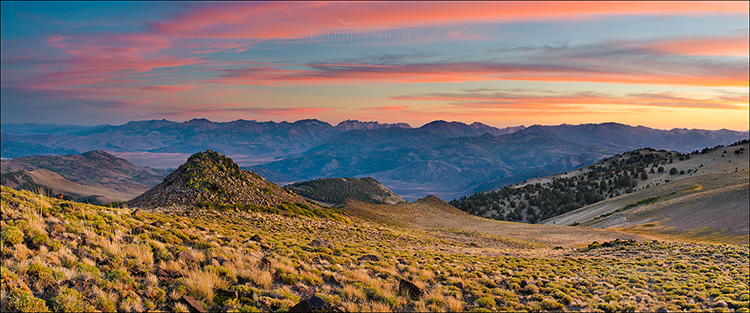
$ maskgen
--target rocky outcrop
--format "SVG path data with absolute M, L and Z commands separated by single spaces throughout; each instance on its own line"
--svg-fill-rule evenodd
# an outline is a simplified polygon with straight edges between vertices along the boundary
M 165 207 L 181 205 L 192 205 L 203 203 L 240 204 L 272 207 L 285 202 L 305 202 L 302 197 L 286 191 L 275 184 L 267 181 L 255 173 L 241 169 L 229 158 L 215 151 L 208 150 L 193 155 L 182 165 L 166 177 L 161 183 L 127 203 L 132 207 Z

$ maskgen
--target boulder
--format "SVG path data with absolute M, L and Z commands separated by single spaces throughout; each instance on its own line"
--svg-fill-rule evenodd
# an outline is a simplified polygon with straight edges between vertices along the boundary
M 401 279 L 399 283 L 399 294 L 402 295 L 407 296 L 414 300 L 418 300 L 422 295 L 422 290 L 414 284 L 411 282 L 404 279 Z
M 183 295 L 181 299 L 187 304 L 191 311 L 192 312 L 206 313 L 207 311 L 198 301 L 191 297 L 186 295 Z
M 367 254 L 362 256 L 357 259 L 359 261 L 379 261 L 379 258 L 376 256 L 371 254 Z
M 317 248 L 320 247 L 331 248 L 331 243 L 327 240 L 319 238 L 317 238 L 313 240 L 308 244 L 311 247 Z
M 316 296 L 310 296 L 312 297 L 302 300 L 298 303 L 289 309 L 288 312 L 340 312 L 342 311 L 332 305 L 321 298 Z
M 228 298 L 233 299 L 239 299 L 239 296 L 238 291 L 234 290 L 222 289 L 215 289 L 215 294 L 220 297 Z
M 196 260 L 190 253 L 186 252 L 182 251 L 184 252 L 179 252 L 177 255 L 178 258 L 183 260 L 187 264 L 196 262 Z
M 257 234 L 255 234 L 255 235 L 251 237 L 251 240 L 258 242 L 261 242 L 261 237 Z

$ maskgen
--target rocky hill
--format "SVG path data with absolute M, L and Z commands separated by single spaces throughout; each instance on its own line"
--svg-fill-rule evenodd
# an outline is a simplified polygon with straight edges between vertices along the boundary
M 382 204 L 382 203 L 393 204 L 400 202 L 404 202 L 405 200 L 371 177 L 359 178 L 325 178 L 301 182 L 285 186 L 285 189 L 290 190 L 299 195 L 319 201 L 329 203 L 339 203 L 347 199 L 354 199 L 366 202 Z
M 285 202 L 305 202 L 304 198 L 289 192 L 275 184 L 267 181 L 259 175 L 242 169 L 229 158 L 215 151 L 207 150 L 192 155 L 186 162 L 170 174 L 160 183 L 127 203 L 134 207 L 166 207 L 178 205 L 194 205 L 202 203 L 209 203 L 253 205 L 265 207 L 274 207 Z

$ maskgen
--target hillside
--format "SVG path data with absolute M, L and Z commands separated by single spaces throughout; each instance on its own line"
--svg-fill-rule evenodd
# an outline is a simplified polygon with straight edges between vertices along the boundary
M 325 178 L 291 184 L 283 187 L 284 188 L 302 196 L 318 201 L 329 203 L 339 203 L 347 199 L 354 199 L 365 202 L 393 204 L 406 201 L 397 195 L 374 179 L 369 177 L 360 178 L 348 178 Z
M 186 162 L 171 173 L 160 183 L 132 200 L 128 201 L 128 206 L 139 207 L 166 207 L 182 205 L 195 205 L 203 203 L 214 203 L 224 205 L 234 204 L 273 207 L 286 202 L 305 202 L 304 198 L 289 192 L 254 173 L 242 169 L 229 158 L 210 150 L 191 155 Z
M 94 204 L 103 204 L 113 202 L 125 201 L 133 198 L 140 194 L 139 192 L 133 192 L 129 193 L 103 187 L 83 185 L 69 180 L 54 172 L 44 169 L 39 169 L 31 171 L 22 171 L 10 172 L 2 174 L 2 185 L 19 190 L 27 190 L 55 197 L 62 196 L 63 199 Z
M 502 220 L 530 222 L 537 222 L 610 198 L 659 185 L 669 181 L 709 173 L 726 173 L 750 169 L 750 153 L 745 153 L 750 147 L 746 140 L 727 147 L 720 146 L 698 150 L 685 154 L 674 151 L 647 149 L 640 149 L 609 157 L 593 164 L 552 176 L 530 179 L 492 191 L 478 193 L 450 201 L 454 206 L 472 214 Z
M 739 172 L 706 174 L 702 174 L 678 180 L 599 202 L 549 219 L 542 222 L 548 225 L 580 225 L 593 227 L 618 229 L 625 232 L 664 237 L 679 240 L 722 242 L 739 244 L 748 243 L 750 239 L 750 197 L 749 172 L 745 170 Z
M 569 248 L 577 248 L 584 247 L 594 241 L 604 242 L 617 239 L 628 240 L 646 240 L 650 238 L 641 236 L 617 232 L 600 230 L 595 228 L 556 226 L 548 226 L 498 221 L 473 216 L 455 208 L 448 203 L 434 196 L 429 196 L 413 202 L 404 202 L 391 205 L 366 203 L 351 199 L 334 207 L 340 210 L 360 219 L 411 229 L 419 229 L 450 237 L 460 237 L 474 234 L 480 237 L 495 238 L 494 244 L 515 244 L 528 247 L 545 247 L 562 246 Z
M 44 169 L 58 174 L 66 179 L 81 185 L 106 189 L 125 194 L 138 194 L 157 184 L 168 174 L 168 170 L 143 167 L 136 166 L 124 159 L 115 156 L 103 151 L 96 150 L 80 154 L 71 154 L 59 156 L 46 155 L 42 156 L 34 156 L 5 160 L 0 163 L 2 173 L 17 171 L 33 171 L 39 169 Z
M 102 207 L 68 202 L 2 187 L 0 234 L 2 310 L 27 312 L 64 311 L 274 311 L 312 304 L 332 310 L 351 311 L 558 311 L 695 311 L 719 308 L 739 311 L 748 307 L 748 246 L 642 241 L 604 240 L 629 237 L 616 232 L 593 229 L 588 238 L 599 241 L 582 249 L 554 248 L 538 243 L 499 236 L 486 231 L 505 231 L 517 238 L 571 238 L 581 243 L 584 228 L 522 224 L 493 221 L 470 216 L 431 196 L 412 204 L 422 218 L 405 217 L 403 228 L 372 222 L 331 210 L 327 217 L 254 206 L 228 209 L 202 208 L 149 211 Z M 439 221 L 457 221 L 473 230 L 431 229 L 432 216 L 442 216 Z M 365 204 L 379 210 L 384 207 L 410 209 L 406 203 L 394 205 Z M 425 227 L 410 227 L 412 221 Z M 462 222 L 474 220 L 475 227 Z

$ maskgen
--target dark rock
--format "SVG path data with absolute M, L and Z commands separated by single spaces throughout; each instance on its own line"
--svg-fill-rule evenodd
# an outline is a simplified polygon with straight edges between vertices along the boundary
M 76 209 L 76 206 L 70 203 L 64 202 L 65 203 L 60 203 L 60 207 L 63 209 L 66 209 L 71 210 Z
M 317 238 L 313 240 L 308 244 L 310 247 L 314 247 L 316 248 L 320 247 L 331 248 L 331 243 L 327 240 L 319 238 Z
M 270 260 L 268 258 L 264 257 L 260 260 L 260 268 L 263 269 L 270 269 L 272 265 Z
M 422 295 L 422 290 L 414 284 L 412 282 L 402 279 L 401 279 L 399 283 L 399 294 L 401 295 L 408 296 L 412 299 L 414 300 L 418 300 Z
M 181 271 L 169 269 L 163 269 L 163 273 L 164 271 L 169 277 L 176 278 L 180 278 L 185 276 Z
M 131 211 L 131 216 L 136 217 L 138 214 L 140 209 L 135 209 L 132 213 Z
M 134 235 L 139 235 L 146 232 L 146 231 L 142 226 L 138 226 L 138 227 L 133 228 L 131 232 Z
M 215 292 L 216 295 L 220 297 L 223 297 L 233 299 L 239 299 L 239 295 L 237 291 L 236 290 L 220 289 L 216 289 Z
M 220 264 L 218 265 L 222 265 L 222 266 L 228 262 L 230 261 L 222 257 L 215 257 L 217 258 L 213 258 Z
M 366 255 L 364 255 L 358 258 L 357 260 L 360 261 L 379 261 L 379 259 L 377 256 L 370 254 Z
M 560 246 L 557 246 L 552 249 L 556 250 L 564 250 L 564 247 Z
M 297 304 L 288 310 L 288 312 L 340 312 L 342 311 L 335 307 L 321 298 L 316 296 L 313 296 L 309 298 L 302 300 Z
M 86 286 L 85 282 L 81 280 L 78 280 L 73 284 L 72 289 L 84 294 L 86 293 Z
M 669 312 L 666 308 L 662 307 L 660 307 L 655 311 L 658 313 L 667 313 Z
M 292 287 L 291 290 L 296 292 L 304 297 L 305 296 L 310 296 L 314 295 L 314 294 L 313 290 L 307 288 L 302 286 L 296 285 Z
M 255 234 L 255 235 L 251 237 L 251 240 L 258 242 L 261 242 L 261 237 L 257 234 Z
M 151 225 L 158 228 L 163 226 L 163 225 L 160 221 L 157 221 L 153 222 L 149 225 Z
M 86 258 L 91 259 L 93 259 L 93 256 L 87 251 L 82 248 L 78 248 L 78 249 L 75 254 L 80 258 L 82 259 Z
M 200 303 L 190 296 L 184 295 L 181 299 L 185 302 L 186 302 L 192 312 L 206 313 L 207 311 Z
M 184 252 L 179 252 L 177 255 L 178 258 L 181 259 L 187 263 L 195 263 L 196 261 L 196 259 L 189 253 L 182 251 Z

